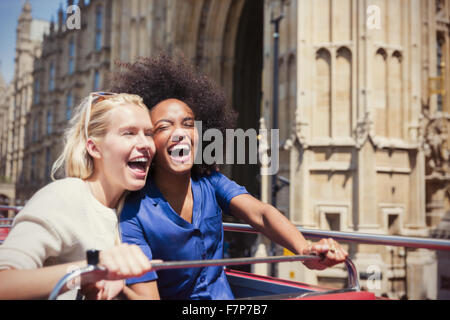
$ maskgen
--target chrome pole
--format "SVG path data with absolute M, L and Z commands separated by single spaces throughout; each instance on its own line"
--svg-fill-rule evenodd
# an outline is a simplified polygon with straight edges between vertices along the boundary
M 263 258 L 237 258 L 227 259 L 205 260 L 179 261 L 172 262 L 152 263 L 152 269 L 156 271 L 159 270 L 189 268 L 199 267 L 218 266 L 226 266 L 250 264 L 265 263 L 293 262 L 298 261 L 320 260 L 323 257 L 310 255 L 308 256 L 295 255 L 291 256 L 275 256 Z M 350 259 L 346 259 L 344 262 L 348 272 L 348 289 L 356 291 L 360 291 L 357 269 Z
M 239 265 L 263 263 L 292 262 L 301 261 L 319 260 L 323 257 L 310 255 L 308 256 L 295 255 L 293 256 L 278 256 L 262 258 L 238 258 L 226 259 L 204 260 L 181 261 L 177 261 L 156 263 L 152 263 L 152 271 L 174 269 L 191 268 L 202 267 Z M 61 291 L 68 282 L 82 275 L 85 275 L 96 272 L 103 272 L 106 276 L 106 270 L 90 263 L 87 267 L 77 270 L 65 275 L 57 284 L 52 291 L 49 297 L 49 300 L 55 300 Z M 351 260 L 347 259 L 345 262 L 349 276 L 348 277 L 348 289 L 354 291 L 360 291 L 360 287 L 356 268 Z
M 60 292 L 67 283 L 72 280 L 76 278 L 81 276 L 81 275 L 86 273 L 91 272 L 94 270 L 94 266 L 88 266 L 88 267 L 74 271 L 65 275 L 62 279 L 60 279 L 53 289 L 49 296 L 48 300 L 56 300 L 56 299 Z
M 11 211 L 18 212 L 23 209 L 23 207 L 19 207 L 9 206 L 0 205 L 0 211 Z
M 200 267 L 219 266 L 243 265 L 250 264 L 266 263 L 285 262 L 305 261 L 312 260 L 318 260 L 322 258 L 318 256 L 308 256 L 294 255 L 292 256 L 276 256 L 261 258 L 232 258 L 226 259 L 204 260 L 180 261 L 168 262 L 156 263 L 152 263 L 152 269 L 156 271 L 161 270 L 173 269 L 190 268 Z
M 450 240 L 423 238 L 414 237 L 392 236 L 371 234 L 348 232 L 329 231 L 305 229 L 300 227 L 296 228 L 307 238 L 317 239 L 326 238 L 332 238 L 337 241 L 348 242 L 356 242 L 360 244 L 368 244 L 381 245 L 398 246 L 412 248 L 421 248 L 433 250 L 439 250 L 450 251 Z M 245 224 L 229 223 L 223 223 L 224 229 L 226 231 L 253 233 L 257 233 L 259 232 L 249 225 Z
M 77 269 L 67 274 L 59 280 L 51 292 L 49 296 L 48 300 L 56 300 L 61 290 L 65 287 L 68 282 L 81 276 L 90 274 L 99 273 L 99 277 L 106 276 L 107 272 L 105 268 L 98 265 L 99 261 L 99 250 L 88 250 L 86 253 L 87 261 L 88 265 L 83 268 Z

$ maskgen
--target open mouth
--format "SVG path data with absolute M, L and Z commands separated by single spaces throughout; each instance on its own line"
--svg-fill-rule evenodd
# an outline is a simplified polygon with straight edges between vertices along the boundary
M 133 172 L 136 176 L 141 177 L 146 175 L 147 169 L 149 165 L 149 158 L 145 157 L 138 157 L 140 158 L 135 158 L 131 160 L 127 163 L 128 166 Z
M 190 160 L 191 156 L 191 146 L 188 144 L 183 143 L 181 144 L 177 144 L 169 148 L 168 151 L 169 155 L 172 160 L 173 161 L 177 163 L 185 163 Z

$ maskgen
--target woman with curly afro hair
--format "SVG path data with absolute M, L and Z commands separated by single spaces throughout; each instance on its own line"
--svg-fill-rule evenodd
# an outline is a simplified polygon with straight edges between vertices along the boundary
M 224 93 L 211 80 L 197 72 L 187 61 L 162 55 L 153 58 L 142 58 L 132 64 L 121 64 L 121 70 L 113 75 L 112 91 L 137 94 L 143 98 L 144 102 L 149 108 L 154 130 L 153 136 L 156 149 L 150 177 L 143 189 L 128 196 L 121 214 L 120 227 L 123 241 L 140 247 L 149 259 L 161 259 L 165 261 L 223 259 L 223 238 L 222 211 L 246 222 L 275 242 L 297 254 L 315 253 L 323 255 L 323 260 L 304 262 L 308 268 L 320 270 L 344 261 L 348 254 L 338 243 L 331 239 L 324 239 L 313 245 L 308 243 L 294 225 L 275 208 L 251 196 L 244 188 L 217 171 L 216 165 L 196 164 L 194 160 L 198 147 L 199 135 L 209 129 L 217 129 L 225 135 L 225 129 L 232 128 L 236 115 L 227 106 Z M 137 298 L 160 299 L 233 299 L 233 295 L 222 267 L 205 267 L 150 272 L 141 277 L 126 280 Z M 202 132 L 198 132 L 196 126 L 201 120 Z

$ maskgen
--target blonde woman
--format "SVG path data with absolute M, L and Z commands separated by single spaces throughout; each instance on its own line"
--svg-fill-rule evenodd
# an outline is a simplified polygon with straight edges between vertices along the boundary
M 123 279 L 144 274 L 152 269 L 150 262 L 138 247 L 120 243 L 117 214 L 120 210 L 126 192 L 138 190 L 144 186 L 151 161 L 155 151 L 152 135 L 152 125 L 148 109 L 139 96 L 128 94 L 102 93 L 92 93 L 78 107 L 67 131 L 64 150 L 52 168 L 52 178 L 59 169 L 64 167 L 66 178 L 52 182 L 37 192 L 29 201 L 15 219 L 12 230 L 0 249 L 0 299 L 34 299 L 47 298 L 52 289 L 60 278 L 73 269 L 86 266 L 85 255 L 87 250 L 92 249 L 100 250 L 100 264 L 108 269 L 106 281 L 99 279 L 81 279 L 81 285 L 95 289 L 94 298 L 111 299 L 123 290 Z M 58 298 L 75 299 L 78 292 L 65 287 L 65 293 Z

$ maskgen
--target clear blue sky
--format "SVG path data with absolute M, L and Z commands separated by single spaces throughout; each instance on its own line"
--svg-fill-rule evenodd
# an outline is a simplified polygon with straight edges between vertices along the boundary
M 25 0 L 0 0 L 0 38 L 1 42 L 0 47 L 0 56 L 1 64 L 0 71 L 6 82 L 10 82 L 12 79 L 14 71 L 14 66 L 15 48 L 16 36 L 17 20 L 21 12 Z M 32 8 L 32 18 L 50 21 L 52 16 L 56 19 L 57 15 L 57 11 L 62 3 L 65 9 L 67 5 L 67 0 L 30 0 Z

